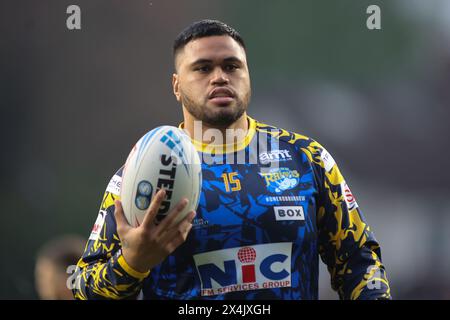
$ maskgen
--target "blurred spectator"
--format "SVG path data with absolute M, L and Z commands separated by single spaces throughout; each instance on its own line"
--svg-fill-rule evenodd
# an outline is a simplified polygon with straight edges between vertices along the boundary
M 37 256 L 35 268 L 35 282 L 36 290 L 40 299 L 49 300 L 69 300 L 73 299 L 72 293 L 67 286 L 67 281 L 70 274 L 66 272 L 68 267 L 75 265 L 82 254 L 86 241 L 84 238 L 74 235 L 64 235 L 51 240 L 43 245 L 39 251 Z

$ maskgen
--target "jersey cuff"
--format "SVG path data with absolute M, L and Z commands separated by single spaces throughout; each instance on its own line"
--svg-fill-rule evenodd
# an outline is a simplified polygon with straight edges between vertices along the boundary
M 141 280 L 145 278 L 150 274 L 150 270 L 146 272 L 143 273 L 135 270 L 131 267 L 128 264 L 124 258 L 122 254 L 118 259 L 117 261 L 121 268 L 126 272 L 133 277 L 138 279 Z

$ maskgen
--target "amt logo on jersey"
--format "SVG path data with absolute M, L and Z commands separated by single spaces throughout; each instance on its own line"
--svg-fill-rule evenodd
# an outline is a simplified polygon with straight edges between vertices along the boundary
M 277 162 L 293 160 L 289 152 L 289 150 L 271 150 L 273 151 L 266 152 L 262 152 L 259 156 L 260 161 L 262 164 L 266 164 L 272 162 Z
M 201 282 L 201 292 L 202 296 L 207 296 L 228 293 L 226 292 L 243 291 L 287 287 L 291 287 L 291 257 L 292 243 L 275 243 L 271 244 L 266 244 L 220 250 L 195 255 L 194 259 Z

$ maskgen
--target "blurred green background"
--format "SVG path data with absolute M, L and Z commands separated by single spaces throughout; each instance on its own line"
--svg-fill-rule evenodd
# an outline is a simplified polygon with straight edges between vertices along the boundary
M 65 0 L 17 1 L 8 0 L 0 2 L 2 182 L 0 192 L 2 224 L 0 247 L 0 299 L 37 299 L 33 274 L 36 251 L 47 241 L 62 234 L 75 233 L 87 238 L 95 221 L 103 192 L 111 176 L 122 164 L 135 141 L 151 128 L 164 124 L 177 125 L 182 119 L 181 110 L 171 92 L 172 58 L 172 41 L 180 31 L 191 22 L 205 18 L 222 20 L 238 30 L 246 41 L 253 93 L 249 114 L 258 120 L 313 137 L 326 146 L 340 165 L 367 219 L 381 244 L 383 257 L 391 283 L 393 297 L 399 299 L 450 299 L 450 234 L 449 165 L 450 153 L 448 149 L 450 106 L 450 1 L 441 0 L 419 1 L 398 0 L 384 1 L 341 0 L 337 1 L 310 0 L 300 1 L 174 1 Z M 80 5 L 82 30 L 66 29 L 66 8 L 72 4 Z M 374 3 L 381 8 L 381 30 L 368 30 L 366 8 Z M 322 265 L 320 285 L 322 299 L 336 299 L 337 295 L 330 290 L 329 277 Z

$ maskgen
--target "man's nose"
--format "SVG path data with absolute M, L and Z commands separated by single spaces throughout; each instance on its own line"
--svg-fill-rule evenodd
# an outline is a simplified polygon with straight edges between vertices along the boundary
M 227 74 L 222 70 L 223 69 L 219 67 L 215 69 L 212 75 L 211 84 L 216 85 L 220 85 L 227 84 L 229 81 Z

